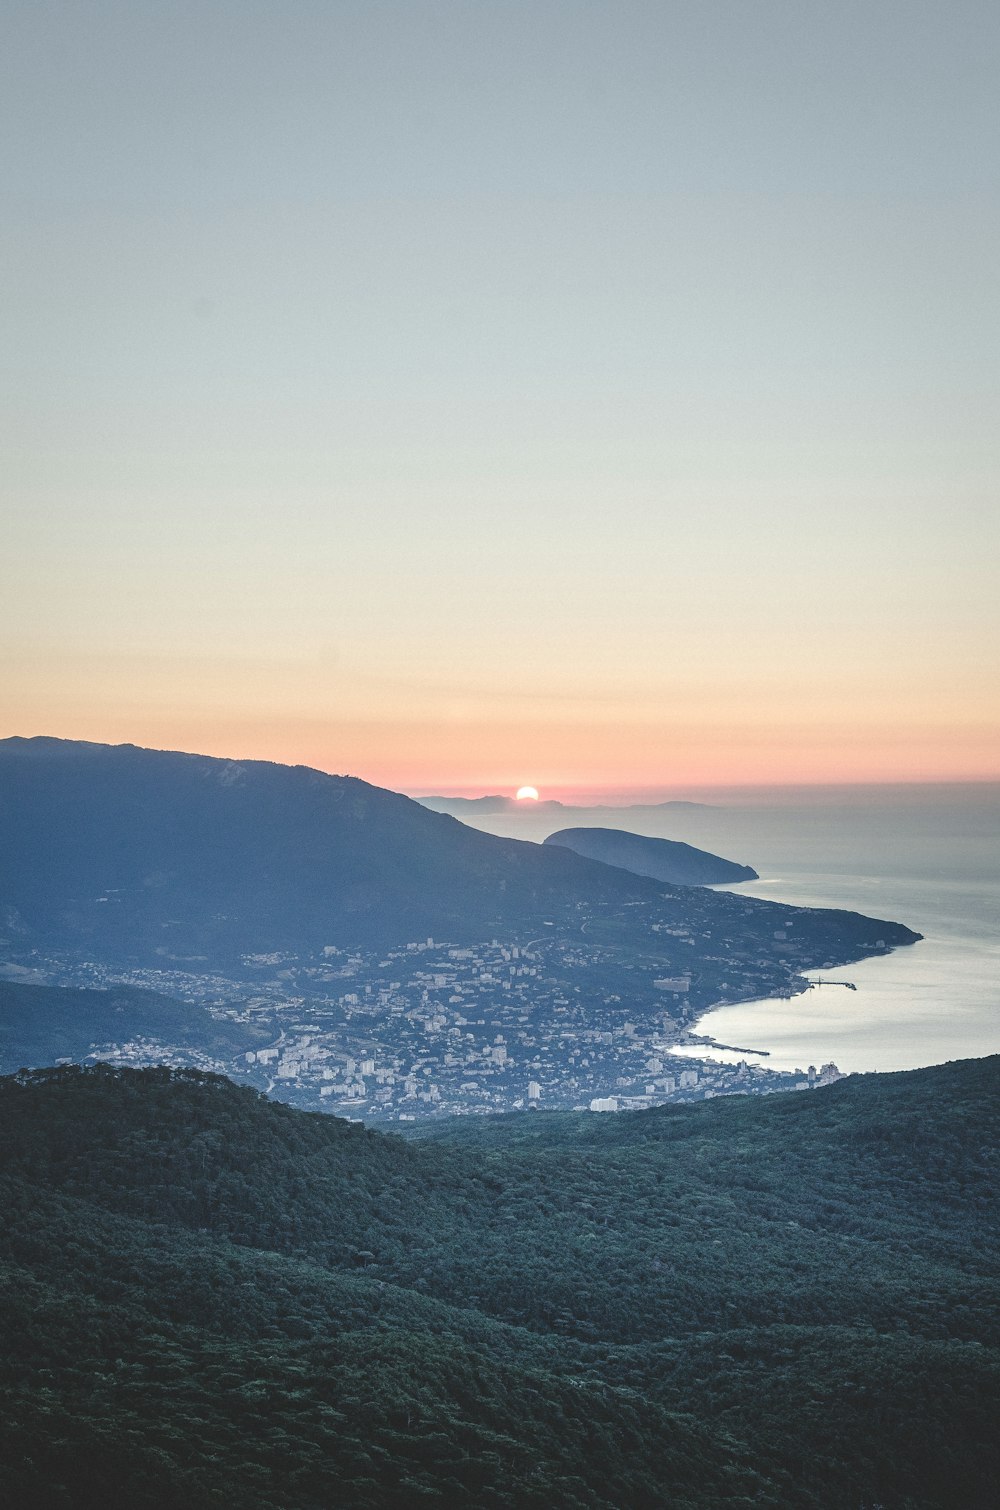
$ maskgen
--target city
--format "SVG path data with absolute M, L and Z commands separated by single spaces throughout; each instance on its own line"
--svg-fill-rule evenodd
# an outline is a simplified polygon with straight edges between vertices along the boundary
M 840 1077 L 835 1065 L 782 1074 L 744 1059 L 732 1065 L 712 1058 L 712 1046 L 691 1032 L 709 997 L 724 1001 L 775 990 L 772 961 L 746 959 L 734 937 L 716 957 L 692 949 L 698 970 L 662 965 L 697 942 L 687 927 L 672 927 L 657 955 L 620 957 L 589 941 L 586 917 L 577 938 L 556 932 L 471 946 L 426 939 L 385 952 L 348 952 L 329 945 L 315 958 L 276 953 L 244 955 L 241 977 L 191 975 L 179 969 L 115 969 L 92 962 L 47 961 L 46 975 L 62 986 L 140 987 L 202 1006 L 212 1019 L 243 1035 L 247 1047 L 229 1059 L 140 1034 L 93 1044 L 89 1059 L 121 1064 L 169 1063 L 222 1072 L 293 1105 L 375 1123 L 532 1109 L 632 1110 L 729 1094 L 756 1095 L 811 1087 Z M 786 945 L 790 959 L 780 990 L 798 990 L 791 945 Z

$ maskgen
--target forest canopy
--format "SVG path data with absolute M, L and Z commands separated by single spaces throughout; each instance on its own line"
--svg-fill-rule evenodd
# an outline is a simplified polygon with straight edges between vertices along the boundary
M 998 1459 L 991 1442 L 998 1400 L 996 1161 L 1000 1060 L 993 1058 L 898 1075 L 855 1077 L 815 1092 L 758 1100 L 734 1099 L 611 1117 L 553 1113 L 455 1121 L 408 1140 L 286 1107 L 199 1071 L 58 1067 L 0 1080 L 0 1181 L 6 1396 L 3 1453 L 10 1502 L 25 1506 L 245 1506 L 260 1510 L 429 1503 L 495 1506 L 984 1506 L 996 1503 Z

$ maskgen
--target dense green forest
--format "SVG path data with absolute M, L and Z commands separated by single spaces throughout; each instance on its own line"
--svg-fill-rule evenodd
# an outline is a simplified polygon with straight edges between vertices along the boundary
M 420 1505 L 506 1507 L 825 1506 L 856 1510 L 995 1506 L 1000 1497 L 996 1172 L 1000 1059 L 898 1075 L 857 1077 L 814 1092 L 755 1100 L 733 1099 L 610 1117 L 552 1113 L 457 1121 L 406 1140 L 270 1102 L 221 1078 L 185 1071 L 64 1067 L 0 1080 L 4 1486 L 9 1504 L 34 1510 L 159 1506 L 302 1510 Z

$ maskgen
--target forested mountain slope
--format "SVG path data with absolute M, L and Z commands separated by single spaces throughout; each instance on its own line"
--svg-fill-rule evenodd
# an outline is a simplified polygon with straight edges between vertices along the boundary
M 402 796 L 351 777 L 330 776 L 309 768 L 50 739 L 0 740 L 0 900 L 29 935 L 151 952 L 185 949 L 225 958 L 239 951 L 425 937 L 434 930 L 469 936 L 552 909 L 557 916 L 580 899 L 618 902 L 658 894 L 654 884 L 563 852 L 554 856 L 536 845 L 484 835 Z
M 579 933 L 582 907 L 600 911 L 616 940 L 649 936 L 649 918 L 640 923 L 628 909 L 674 896 L 673 889 L 560 848 L 492 837 L 388 790 L 306 768 L 50 739 L 0 740 L 0 945 L 7 953 L 67 949 L 140 963 L 171 963 L 204 971 L 238 962 L 245 951 L 321 951 L 326 945 L 382 945 L 426 938 L 476 939 L 553 924 Z M 813 964 L 872 952 L 877 938 L 890 947 L 919 937 L 896 922 L 877 922 L 847 912 L 798 909 L 796 928 Z M 756 954 L 775 956 L 774 936 L 790 909 L 708 893 L 699 905 L 710 933 L 747 936 Z
M 464 1120 L 410 1142 L 268 1102 L 223 1080 L 187 1072 L 60 1069 L 0 1081 L 5 1331 L 15 1342 L 4 1363 L 11 1401 L 2 1458 L 18 1505 L 230 1505 L 297 1510 L 416 1502 L 502 1506 L 982 1506 L 995 1504 L 998 1464 L 990 1430 L 998 1402 L 998 1240 L 995 1187 L 1000 1061 L 994 1059 L 893 1076 L 859 1077 L 805 1095 L 726 1101 L 605 1118 L 559 1114 Z

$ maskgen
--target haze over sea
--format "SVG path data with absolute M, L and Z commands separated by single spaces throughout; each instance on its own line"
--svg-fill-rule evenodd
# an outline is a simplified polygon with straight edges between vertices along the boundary
M 1000 1051 L 1000 782 L 951 785 L 747 789 L 683 794 L 706 805 L 640 809 L 611 806 L 529 810 L 467 820 L 485 831 L 534 840 L 569 825 L 594 824 L 684 841 L 754 867 L 761 878 L 729 889 L 790 904 L 844 908 L 906 924 L 925 935 L 918 945 L 833 970 L 812 972 L 810 978 L 853 982 L 855 992 L 830 984 L 789 999 L 771 999 L 722 1007 L 699 1020 L 697 1032 L 754 1054 L 715 1053 L 723 1059 L 762 1056 L 776 1070 L 834 1061 L 846 1072 L 916 1068 Z

